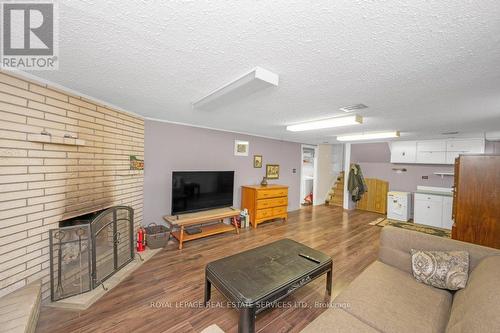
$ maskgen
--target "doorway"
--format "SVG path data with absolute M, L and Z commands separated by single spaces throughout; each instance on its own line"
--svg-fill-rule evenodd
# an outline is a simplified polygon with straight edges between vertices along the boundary
M 317 146 L 311 145 L 302 145 L 301 150 L 301 167 L 300 204 L 301 207 L 308 206 L 313 204 L 313 200 L 316 175 L 317 175 Z

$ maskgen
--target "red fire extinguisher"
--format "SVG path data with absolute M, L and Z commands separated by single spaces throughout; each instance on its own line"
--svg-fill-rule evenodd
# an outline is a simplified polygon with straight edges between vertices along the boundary
M 137 236 L 137 252 L 141 252 L 145 250 L 145 233 L 143 228 L 142 227 L 138 229 Z

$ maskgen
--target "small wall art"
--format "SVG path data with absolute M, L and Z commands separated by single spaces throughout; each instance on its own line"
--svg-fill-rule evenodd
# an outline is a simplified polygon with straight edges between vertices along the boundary
M 269 179 L 279 179 L 279 165 L 275 164 L 267 164 L 266 167 L 266 178 Z
M 234 155 L 237 156 L 248 156 L 249 152 L 249 142 L 247 141 L 235 140 L 234 147 Z
M 130 155 L 130 170 L 144 170 L 144 160 L 137 159 L 137 157 L 133 155 Z
M 253 164 L 254 168 L 262 168 L 262 155 L 254 155 L 254 159 Z

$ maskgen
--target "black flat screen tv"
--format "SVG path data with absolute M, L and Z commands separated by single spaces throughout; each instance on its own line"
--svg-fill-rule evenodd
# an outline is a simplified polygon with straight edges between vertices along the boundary
M 233 205 L 234 179 L 234 171 L 174 171 L 172 174 L 172 215 L 177 215 L 190 212 L 200 211 L 224 207 L 229 207 Z

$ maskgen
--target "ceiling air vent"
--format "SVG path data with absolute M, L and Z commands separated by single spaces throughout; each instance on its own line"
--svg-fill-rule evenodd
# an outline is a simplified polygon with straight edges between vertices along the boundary
M 365 109 L 369 107 L 363 104 L 356 104 L 354 105 L 347 106 L 340 108 L 341 111 L 346 112 L 350 112 Z

